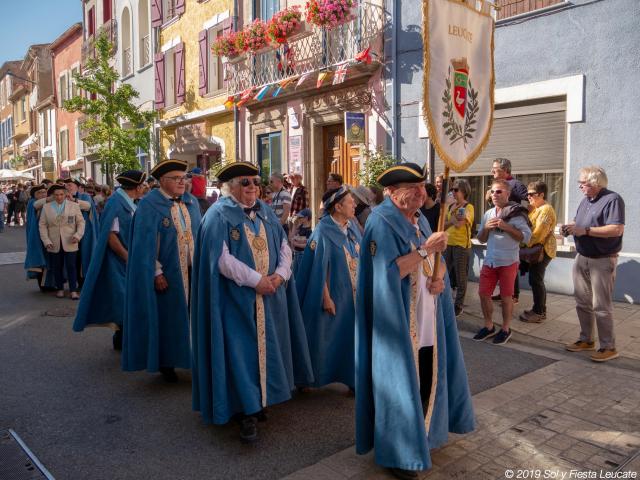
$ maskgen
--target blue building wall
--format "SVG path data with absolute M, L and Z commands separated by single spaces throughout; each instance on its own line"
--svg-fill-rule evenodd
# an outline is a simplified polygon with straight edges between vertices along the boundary
M 495 32 L 495 64 L 496 88 L 510 87 L 577 75 L 584 75 L 584 121 L 569 124 L 567 138 L 568 213 L 571 218 L 583 196 L 576 186 L 580 167 L 595 164 L 605 167 L 609 178 L 609 188 L 619 193 L 625 199 L 627 220 L 625 228 L 623 252 L 619 259 L 615 295 L 617 299 L 636 303 L 640 302 L 640 188 L 640 98 L 638 92 L 640 81 L 640 0 L 572 0 L 570 4 L 554 10 L 499 23 Z M 387 93 L 388 106 L 393 103 L 393 88 L 397 89 L 398 144 L 396 154 L 404 160 L 424 163 L 427 157 L 428 140 L 419 138 L 418 126 L 419 104 L 422 94 L 422 16 L 420 0 L 404 0 L 396 2 L 388 1 L 387 7 L 398 28 L 395 50 L 392 44 L 386 53 L 396 53 L 396 65 L 388 64 L 387 76 L 396 80 Z M 572 295 L 571 269 L 574 254 L 562 253 L 550 266 L 546 277 L 549 290 Z M 476 274 L 483 253 L 482 248 L 477 248 L 473 263 Z

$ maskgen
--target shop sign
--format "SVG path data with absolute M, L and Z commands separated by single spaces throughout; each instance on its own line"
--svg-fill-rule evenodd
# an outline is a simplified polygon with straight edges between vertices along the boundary
M 345 136 L 346 142 L 350 144 L 361 144 L 365 143 L 365 114 L 360 112 L 345 112 L 344 114 Z
M 297 173 L 302 175 L 302 136 L 300 135 L 288 137 L 288 148 L 289 170 L 292 173 Z
M 44 157 L 43 155 L 42 160 L 42 171 L 46 173 L 51 173 L 55 171 L 54 158 L 52 157 Z

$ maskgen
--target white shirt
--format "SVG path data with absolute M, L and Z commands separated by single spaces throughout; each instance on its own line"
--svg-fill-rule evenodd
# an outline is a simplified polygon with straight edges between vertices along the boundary
M 5 206 L 8 202 L 8 197 L 2 192 L 0 192 L 0 212 L 4 210 Z
M 227 244 L 223 242 L 223 250 L 218 262 L 218 267 L 222 275 L 229 279 L 234 281 L 238 286 L 247 286 L 251 288 L 255 288 L 262 278 L 261 274 L 233 256 L 229 251 Z M 291 274 L 292 253 L 287 241 L 283 238 L 279 254 L 278 265 L 274 273 L 280 275 L 285 282 L 290 278 Z

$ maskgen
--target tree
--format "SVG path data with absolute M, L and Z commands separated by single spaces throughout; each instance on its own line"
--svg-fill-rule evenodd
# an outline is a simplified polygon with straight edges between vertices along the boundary
M 129 169 L 139 169 L 140 165 L 137 156 L 139 150 L 149 151 L 152 124 L 155 112 L 143 112 L 131 102 L 139 97 L 139 93 L 128 84 L 124 83 L 116 87 L 119 75 L 109 62 L 113 52 L 113 46 L 104 33 L 97 38 L 95 45 L 96 56 L 88 59 L 84 73 L 74 75 L 77 87 L 85 94 L 76 96 L 65 102 L 63 107 L 70 112 L 82 112 L 87 118 L 82 127 L 86 134 L 83 142 L 97 153 L 103 172 L 107 177 L 109 185 L 113 185 L 113 173 Z
M 358 175 L 360 184 L 369 187 L 374 186 L 379 188 L 381 187 L 377 182 L 378 176 L 388 168 L 398 163 L 398 160 L 386 152 L 380 149 L 374 151 L 370 150 L 365 150 L 363 154 L 364 158 L 364 163 Z

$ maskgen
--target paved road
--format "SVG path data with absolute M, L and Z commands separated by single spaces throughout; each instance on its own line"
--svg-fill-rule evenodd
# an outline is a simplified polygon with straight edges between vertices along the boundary
M 179 372 L 181 380 L 177 385 L 166 385 L 157 375 L 120 372 L 118 355 L 111 349 L 109 331 L 93 328 L 81 334 L 71 332 L 72 316 L 48 316 L 43 313 L 71 313 L 76 303 L 40 293 L 34 282 L 25 282 L 22 265 L 1 265 L 0 273 L 0 428 L 14 428 L 56 478 L 63 479 L 234 479 L 238 478 L 276 479 L 312 464 L 354 444 L 353 399 L 337 386 L 296 397 L 292 402 L 270 408 L 268 422 L 260 424 L 260 442 L 256 448 L 239 444 L 235 425 L 211 427 L 203 425 L 198 415 L 191 411 L 190 377 L 188 372 Z M 551 359 L 503 347 L 475 343 L 463 337 L 462 342 L 472 390 L 474 394 L 551 363 Z M 0 236 L 0 252 L 15 251 L 24 233 L 17 230 Z

